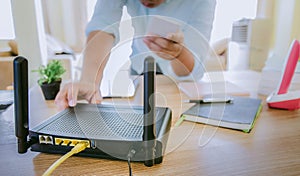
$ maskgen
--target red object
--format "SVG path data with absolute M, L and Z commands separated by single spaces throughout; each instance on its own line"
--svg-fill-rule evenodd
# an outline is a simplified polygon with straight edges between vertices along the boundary
M 274 108 L 280 109 L 295 110 L 300 108 L 300 98 L 296 99 L 290 100 L 275 102 L 269 102 L 268 105 L 269 107 Z
M 286 109 L 289 110 L 295 110 L 300 108 L 300 91 L 288 91 L 289 87 L 295 71 L 299 57 L 300 53 L 300 44 L 298 40 L 294 40 L 291 45 L 290 48 L 287 58 L 285 60 L 284 69 L 281 76 L 281 80 L 277 90 L 270 95 L 267 99 L 268 106 L 272 108 Z

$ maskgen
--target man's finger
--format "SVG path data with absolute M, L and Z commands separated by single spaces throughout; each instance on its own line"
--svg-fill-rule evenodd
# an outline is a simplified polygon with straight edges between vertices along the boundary
M 60 90 L 58 94 L 57 94 L 55 99 L 54 102 L 56 105 L 58 110 L 60 111 L 67 108 L 68 107 L 67 94 L 67 90 L 63 88 L 61 91 Z
M 90 103 L 94 104 L 98 104 L 101 103 L 102 99 L 102 97 L 99 91 L 97 91 L 92 97 L 90 101 Z
M 73 83 L 70 87 L 69 85 L 67 97 L 68 97 L 68 102 L 69 106 L 74 107 L 76 105 L 78 92 L 78 87 L 73 85 Z

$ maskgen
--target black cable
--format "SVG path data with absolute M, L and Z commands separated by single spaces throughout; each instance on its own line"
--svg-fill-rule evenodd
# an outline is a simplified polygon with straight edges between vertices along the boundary
M 128 162 L 129 172 L 129 176 L 132 176 L 132 170 L 130 162 L 130 157 L 128 157 Z
M 133 149 L 131 149 L 128 154 L 127 157 L 128 161 L 127 159 L 128 163 L 129 171 L 129 176 L 132 176 L 132 172 L 131 163 L 130 162 L 132 157 L 135 155 L 136 151 Z

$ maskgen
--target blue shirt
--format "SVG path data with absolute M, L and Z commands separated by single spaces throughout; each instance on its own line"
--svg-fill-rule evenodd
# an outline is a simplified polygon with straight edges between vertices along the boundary
M 197 80 L 202 77 L 205 69 L 202 64 L 207 56 L 209 48 L 209 41 L 211 33 L 214 16 L 215 7 L 216 3 L 215 0 L 166 0 L 165 2 L 154 8 L 148 8 L 142 5 L 139 0 L 116 0 L 112 1 L 104 0 L 98 0 L 96 4 L 94 13 L 91 20 L 88 24 L 86 30 L 87 36 L 91 31 L 100 30 L 113 34 L 115 38 L 115 44 L 118 44 L 120 39 L 119 34 L 119 27 L 122 15 L 123 6 L 126 6 L 131 19 L 132 25 L 134 29 L 134 35 L 132 42 L 131 67 L 138 73 L 143 73 L 143 63 L 145 57 L 151 55 L 155 58 L 163 73 L 176 80 Z M 158 16 L 170 19 L 180 24 L 180 28 L 184 35 L 184 45 L 194 54 L 195 62 L 194 68 L 190 75 L 180 77 L 175 74 L 170 64 L 170 61 L 160 58 L 149 50 L 147 46 L 144 43 L 142 37 L 147 34 L 147 26 L 150 20 L 154 16 Z M 128 37 L 125 42 L 129 40 Z M 120 41 L 121 43 L 125 41 Z

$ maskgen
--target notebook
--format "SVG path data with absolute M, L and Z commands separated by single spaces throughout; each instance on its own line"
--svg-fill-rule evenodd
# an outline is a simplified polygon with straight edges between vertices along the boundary
M 254 123 L 260 112 L 262 108 L 262 104 L 260 99 L 245 97 L 240 97 L 234 96 L 232 101 L 228 103 L 200 103 L 196 104 L 183 113 L 181 116 L 182 120 L 186 120 L 216 126 L 233 129 L 240 130 L 249 133 L 253 127 Z
M 180 82 L 178 85 L 179 89 L 191 99 L 198 99 L 208 95 L 222 95 L 243 96 L 249 96 L 250 92 L 246 90 L 231 82 L 227 81 L 210 82 L 204 81 L 201 81 L 197 82 Z

